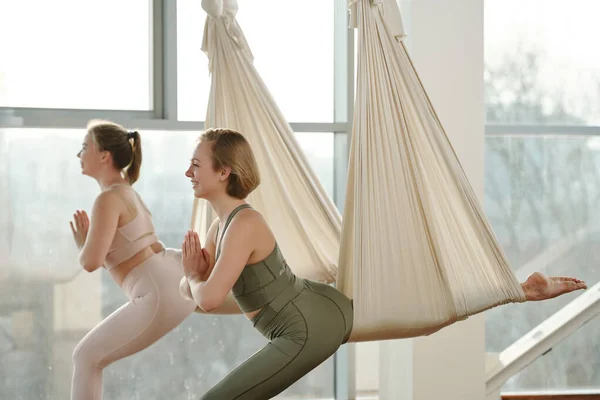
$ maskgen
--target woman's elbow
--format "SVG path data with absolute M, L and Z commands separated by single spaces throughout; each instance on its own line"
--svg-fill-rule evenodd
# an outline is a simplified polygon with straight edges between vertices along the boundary
M 198 305 L 204 312 L 209 313 L 214 310 L 218 308 L 220 306 L 221 302 L 213 298 L 207 297 L 199 299 Z
M 214 303 L 204 300 L 197 303 L 198 305 L 204 312 L 209 313 L 218 307 L 214 305 Z
M 198 282 L 194 280 L 188 280 L 191 295 L 199 308 L 200 307 L 204 312 L 208 313 L 218 308 L 222 304 L 225 299 L 220 293 L 216 292 L 214 287 L 207 287 L 205 282 Z M 181 290 L 181 283 L 180 288 Z
M 92 272 L 99 268 L 102 264 L 103 263 L 96 261 L 98 260 L 87 259 L 86 257 L 80 256 L 79 258 L 79 262 L 83 269 L 87 271 L 88 272 Z
M 93 272 L 99 268 L 100 266 L 100 265 L 93 263 L 89 264 L 83 264 L 83 268 L 88 272 Z

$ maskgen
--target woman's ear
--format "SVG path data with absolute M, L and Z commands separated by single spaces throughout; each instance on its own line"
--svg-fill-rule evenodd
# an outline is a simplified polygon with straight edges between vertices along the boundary
M 109 151 L 101 151 L 100 154 L 100 159 L 102 163 L 110 163 L 111 161 L 111 155 Z
M 221 175 L 220 177 L 221 181 L 225 181 L 231 174 L 231 167 L 223 167 L 221 170 Z

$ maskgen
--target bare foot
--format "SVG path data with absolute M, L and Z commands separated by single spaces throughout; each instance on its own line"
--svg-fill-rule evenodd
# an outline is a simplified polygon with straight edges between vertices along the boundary
M 565 277 L 548 277 L 538 271 L 530 275 L 525 282 L 521 284 L 523 290 L 526 296 L 526 301 L 538 301 L 550 299 L 576 290 L 587 289 L 585 282 L 575 278 Z

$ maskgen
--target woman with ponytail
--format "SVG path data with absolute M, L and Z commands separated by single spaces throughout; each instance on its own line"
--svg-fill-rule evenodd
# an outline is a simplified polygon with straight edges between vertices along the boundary
M 179 283 L 184 275 L 181 259 L 181 252 L 165 248 L 157 237 L 149 210 L 132 186 L 139 178 L 142 159 L 141 137 L 137 131 L 128 131 L 120 125 L 108 121 L 94 120 L 89 123 L 82 147 L 77 155 L 80 160 L 82 173 L 95 179 L 100 186 L 101 192 L 94 202 L 90 221 L 85 211 L 76 211 L 70 224 L 75 241 L 80 250 L 79 262 L 86 271 L 92 272 L 101 267 L 105 267 L 130 300 L 91 330 L 79 343 L 73 353 L 74 367 L 72 381 L 71 400 L 100 400 L 102 396 L 102 370 L 113 362 L 136 353 L 148 347 L 176 327 L 196 309 L 195 301 L 184 299 L 179 293 Z

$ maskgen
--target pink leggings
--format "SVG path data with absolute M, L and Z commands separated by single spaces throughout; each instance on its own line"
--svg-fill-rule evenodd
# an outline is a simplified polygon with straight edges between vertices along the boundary
M 129 301 L 109 316 L 87 334 L 76 347 L 73 354 L 74 367 L 71 394 L 71 400 L 100 400 L 102 396 L 102 376 L 103 368 L 118 360 L 134 354 L 147 348 L 176 327 L 196 309 L 195 302 L 184 299 L 179 292 L 179 283 L 183 275 L 180 252 L 172 249 L 167 249 L 154 255 L 132 270 L 126 277 L 122 286 L 129 299 Z

